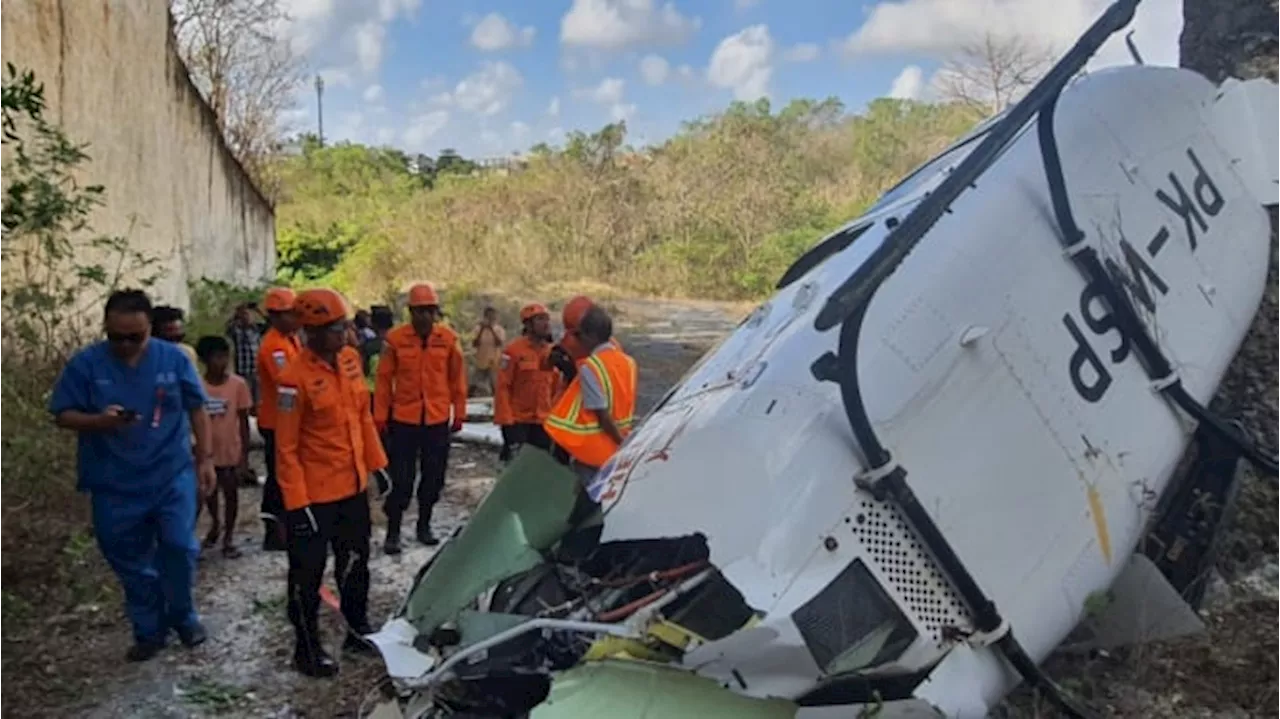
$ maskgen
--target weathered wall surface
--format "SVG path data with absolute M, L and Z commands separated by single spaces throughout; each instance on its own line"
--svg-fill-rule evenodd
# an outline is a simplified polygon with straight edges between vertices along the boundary
M 135 248 L 162 261 L 163 276 L 153 292 L 157 299 L 187 307 L 187 280 L 205 277 L 247 284 L 275 275 L 274 211 L 227 149 L 212 114 L 192 84 L 176 50 L 170 30 L 167 0 L 5 0 L 1 6 L 3 60 L 33 71 L 45 87 L 49 117 L 57 120 L 74 141 L 90 143 L 86 181 L 106 185 L 107 205 L 92 218 L 96 233 L 127 236 Z

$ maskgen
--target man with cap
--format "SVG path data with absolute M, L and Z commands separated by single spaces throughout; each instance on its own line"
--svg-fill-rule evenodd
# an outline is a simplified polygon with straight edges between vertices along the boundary
M 578 370 L 550 411 L 543 426 L 555 445 L 568 456 L 568 463 L 587 484 L 616 451 L 630 432 L 633 423 L 637 388 L 636 362 L 612 341 L 612 319 L 602 307 L 591 305 L 573 328 L 566 331 L 564 345 L 570 346 Z
M 590 353 L 591 348 L 582 346 L 576 332 L 584 316 L 591 308 L 596 306 L 593 300 L 584 295 L 578 295 L 569 299 L 561 310 L 564 332 L 559 342 L 552 346 L 548 362 L 559 371 L 561 376 L 556 386 L 553 397 L 558 399 L 577 373 L 577 367 Z M 623 348 L 616 338 L 610 338 L 609 342 L 618 349 Z
M 400 533 L 402 517 L 414 493 L 415 468 L 421 477 L 417 488 L 418 508 L 416 539 L 426 545 L 438 544 L 430 525 L 433 508 L 443 488 L 452 433 L 460 431 L 466 414 L 467 384 L 464 360 L 458 335 L 443 323 L 438 293 L 430 283 L 420 283 L 411 288 L 409 294 L 410 323 L 392 329 L 385 337 L 375 380 L 374 420 L 379 430 L 388 436 L 393 487 L 384 506 L 388 522 L 384 551 L 388 554 L 400 554 Z
M 360 636 L 373 633 L 367 615 L 371 521 L 368 488 L 371 477 L 388 464 L 373 422 L 359 352 L 345 341 L 349 326 L 347 306 L 341 295 L 330 289 L 311 289 L 298 294 L 295 312 L 306 331 L 306 345 L 278 376 L 276 437 L 278 473 L 288 537 L 288 615 L 295 629 L 295 667 L 306 676 L 332 677 L 339 669 L 321 645 L 317 621 L 320 588 L 330 546 L 335 556 L 334 575 L 339 582 L 340 607 L 348 628 L 344 649 L 367 652 L 372 649 Z
M 494 421 L 502 430 L 504 444 L 501 459 L 510 460 L 523 444 L 531 444 L 551 452 L 551 441 L 541 426 L 550 409 L 558 377 L 556 369 L 550 364 L 551 338 L 549 311 L 543 305 L 535 303 L 523 307 L 519 315 L 523 326 L 522 335 L 507 344 L 499 360 L 499 371 L 494 393 Z
M 261 340 L 256 361 L 256 373 L 259 379 L 259 394 L 257 410 L 258 429 L 263 439 L 267 476 L 262 491 L 260 511 L 264 529 L 263 550 L 268 551 L 282 551 L 286 549 L 284 529 L 280 522 L 284 510 L 277 475 L 275 428 L 276 424 L 276 390 L 281 372 L 302 349 L 297 335 L 298 321 L 294 306 L 296 297 L 292 289 L 277 287 L 268 290 L 264 300 L 264 306 L 267 313 L 269 328 Z

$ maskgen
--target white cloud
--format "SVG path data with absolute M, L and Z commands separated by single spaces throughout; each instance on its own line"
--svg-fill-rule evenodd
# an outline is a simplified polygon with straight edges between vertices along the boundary
M 407 149 L 421 152 L 433 149 L 428 142 L 442 131 L 448 123 L 450 117 L 448 112 L 443 110 L 435 110 L 412 118 L 402 135 L 402 140 Z
M 683 64 L 676 69 L 676 77 L 683 82 L 693 82 L 697 80 L 697 73 L 689 64 Z
M 499 13 L 493 12 L 487 15 L 476 24 L 472 31 L 470 41 L 473 46 L 483 51 L 497 51 L 515 47 L 527 47 L 532 44 L 536 32 L 534 27 L 530 26 L 518 28 Z
M 663 84 L 666 80 L 670 71 L 670 66 L 667 60 L 657 55 L 650 54 L 641 59 L 639 66 L 640 73 L 645 82 L 650 85 L 655 86 Z
M 531 129 L 529 125 L 520 121 L 515 121 L 510 124 L 511 143 L 515 145 L 523 145 L 527 140 Z
M 577 91 L 578 95 L 589 99 L 600 104 L 611 104 L 619 102 L 622 98 L 625 87 L 625 81 L 619 78 L 608 77 L 602 80 L 599 85 L 589 89 Z
M 560 99 L 558 96 L 552 98 L 545 113 L 551 117 L 559 117 L 561 109 L 560 103 Z
M 897 99 L 916 100 L 920 99 L 924 88 L 923 71 L 918 65 L 908 65 L 894 78 L 888 97 Z
M 297 52 L 306 56 L 310 62 L 350 71 L 358 70 L 367 75 L 375 73 L 381 66 L 388 46 L 387 29 L 390 24 L 415 14 L 423 0 L 282 0 L 281 8 L 289 18 L 282 31 Z
M 1111 4 L 1111 0 L 898 0 L 877 2 L 870 10 L 865 22 L 842 42 L 842 48 L 847 55 L 919 53 L 941 58 L 953 53 L 963 45 L 988 34 L 998 37 L 1017 37 L 1030 44 L 1062 52 Z M 1163 0 L 1139 5 L 1135 20 L 1129 27 L 1135 32 L 1134 39 L 1148 64 L 1176 65 L 1178 60 L 1178 38 L 1181 28 L 1181 1 Z M 1111 37 L 1091 63 L 1091 67 L 1131 63 L 1121 32 Z
M 658 8 L 653 0 L 574 0 L 570 9 L 561 19 L 560 39 L 564 45 L 612 51 L 643 46 L 680 44 L 702 25 L 700 18 L 682 15 L 673 2 L 666 2 Z
M 482 116 L 494 115 L 504 110 L 510 103 L 513 96 L 523 85 L 523 78 L 517 70 L 508 63 L 499 61 L 485 63 L 480 70 L 466 77 L 457 83 L 452 92 L 441 93 L 432 97 L 431 101 L 435 104 L 444 105 L 454 105 L 469 112 Z
M 625 81 L 619 78 L 609 77 L 602 80 L 596 87 L 574 90 L 574 96 L 585 98 L 595 103 L 609 108 L 610 117 L 615 121 L 625 120 L 632 116 L 637 109 L 635 104 L 624 103 Z
M 333 130 L 326 133 L 327 138 L 353 139 L 362 135 L 365 128 L 365 117 L 360 111 L 348 111 L 339 114 Z
M 768 95 L 768 88 L 771 77 L 774 44 L 766 25 L 758 24 L 747 28 L 722 40 L 714 50 L 707 71 L 708 80 L 714 85 L 732 90 L 735 98 L 744 101 L 753 101 Z
M 362 96 L 365 102 L 370 103 L 380 103 L 384 98 L 385 93 L 381 85 L 377 84 L 373 84 L 366 88 Z
M 345 87 L 350 87 L 353 83 L 353 79 L 350 72 L 344 69 L 338 68 L 327 68 L 317 72 L 322 78 L 326 88 Z
M 351 40 L 355 47 L 356 60 L 359 67 L 364 73 L 369 74 L 376 72 L 381 64 L 386 32 L 386 26 L 372 20 L 361 24 L 354 29 Z
M 817 59 L 820 54 L 820 49 L 818 45 L 813 43 L 799 43 L 787 49 L 783 55 L 783 59 L 788 62 L 798 63 L 809 62 Z

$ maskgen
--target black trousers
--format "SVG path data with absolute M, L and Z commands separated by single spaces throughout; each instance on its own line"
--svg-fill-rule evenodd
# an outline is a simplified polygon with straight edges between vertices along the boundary
M 370 577 L 368 566 L 370 547 L 371 518 L 367 492 L 362 493 L 336 502 L 310 505 L 319 530 L 307 537 L 290 536 L 288 544 L 288 616 L 295 629 L 298 641 L 312 647 L 319 646 L 320 641 L 317 622 L 320 599 L 319 593 L 330 547 L 335 557 L 335 575 L 338 580 L 342 615 L 353 630 L 361 631 L 368 626 L 367 612 Z
M 499 458 L 503 461 L 508 461 L 516 455 L 522 445 L 529 444 L 550 452 L 552 447 L 552 441 L 540 423 L 518 423 L 502 427 L 503 445 Z
M 398 520 L 407 508 L 415 492 L 415 475 L 421 474 L 416 489 L 419 513 L 419 527 L 428 523 L 432 509 L 439 498 L 444 485 L 450 446 L 449 424 L 413 425 L 392 421 L 388 429 L 389 439 L 388 456 L 393 486 L 384 504 L 384 510 L 388 517 Z
M 261 517 L 265 521 L 280 521 L 284 516 L 283 498 L 278 483 L 275 458 L 276 444 L 273 430 L 259 428 L 264 442 L 264 456 L 266 467 L 266 479 L 262 491 L 260 510 Z

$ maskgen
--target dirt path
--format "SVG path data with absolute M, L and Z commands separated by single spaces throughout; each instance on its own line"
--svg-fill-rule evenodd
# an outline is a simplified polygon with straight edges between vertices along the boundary
M 285 616 L 285 556 L 261 552 L 257 515 L 258 489 L 241 489 L 237 544 L 244 556 L 227 560 L 213 550 L 200 563 L 197 591 L 199 607 L 211 637 L 205 645 L 190 652 L 175 643 L 156 659 L 140 665 L 123 663 L 122 656 L 130 641 L 120 607 L 88 605 L 62 621 L 69 631 L 53 633 L 48 643 L 38 649 L 46 655 L 47 692 L 20 691 L 24 706 L 6 702 L 5 716 L 77 716 L 92 719 L 138 718 L 189 719 L 214 716 L 242 718 L 354 717 L 361 699 L 381 676 L 381 664 L 374 659 L 339 656 L 342 671 L 336 681 L 319 681 L 302 678 L 291 670 L 292 630 Z M 712 304 L 624 300 L 613 304 L 618 335 L 643 368 L 640 409 L 645 412 L 711 344 L 733 327 L 738 317 L 737 308 Z M 494 452 L 456 444 L 451 453 L 447 485 L 434 521 L 437 534 L 450 532 L 465 522 L 490 488 L 499 469 Z M 407 540 L 404 554 L 393 558 L 382 554 L 382 518 L 375 508 L 369 615 L 376 626 L 386 619 L 403 599 L 415 574 L 435 550 Z M 322 605 L 321 624 L 331 648 L 341 642 L 342 630 L 335 612 Z M 202 518 L 198 532 L 202 537 L 208 517 Z M 412 527 L 413 508 L 405 525 Z

